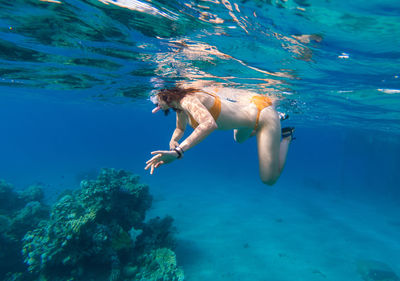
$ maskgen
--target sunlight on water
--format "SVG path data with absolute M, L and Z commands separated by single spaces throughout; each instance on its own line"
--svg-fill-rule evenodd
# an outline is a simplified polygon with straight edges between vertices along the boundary
M 34 0 L 20 1 L 0 1 L 0 78 L 0 84 L 4 89 L 13 88 L 61 90 L 82 90 L 95 99 L 113 100 L 122 97 L 138 100 L 146 99 L 151 90 L 183 81 L 199 84 L 219 83 L 233 87 L 258 90 L 263 93 L 273 93 L 282 98 L 281 107 L 292 114 L 299 123 L 311 121 L 346 126 L 367 126 L 379 130 L 390 130 L 399 133 L 400 105 L 399 61 L 400 25 L 398 18 L 399 6 L 396 1 L 365 2 L 361 1 L 262 0 L 242 1 L 214 0 L 186 1 L 92 0 L 83 1 Z

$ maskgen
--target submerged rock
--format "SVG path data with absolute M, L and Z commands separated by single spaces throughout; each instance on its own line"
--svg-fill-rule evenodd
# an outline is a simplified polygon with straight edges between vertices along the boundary
M 361 260 L 357 261 L 357 270 L 359 274 L 360 274 L 364 281 L 400 281 L 400 279 L 392 269 L 386 264 L 385 263 L 373 260 Z

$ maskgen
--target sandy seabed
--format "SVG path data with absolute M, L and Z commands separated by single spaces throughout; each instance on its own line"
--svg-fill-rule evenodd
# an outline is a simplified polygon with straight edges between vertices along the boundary
M 206 175 L 196 182 L 189 178 L 180 178 L 176 184 L 158 179 L 151 184 L 151 193 L 156 197 L 149 216 L 169 214 L 174 217 L 177 229 L 178 246 L 176 250 L 178 257 L 178 263 L 185 269 L 186 281 L 216 281 L 220 280 L 241 281 L 275 281 L 364 280 L 357 265 L 360 261 L 371 260 L 384 263 L 399 275 L 400 267 L 396 261 L 400 260 L 400 246 L 398 238 L 400 233 L 400 219 L 390 207 L 384 210 L 373 205 L 355 201 L 354 198 L 344 198 L 337 194 L 305 188 L 301 189 L 286 186 L 272 187 L 262 186 L 259 182 L 238 181 L 227 183 L 230 179 L 219 179 L 212 175 Z

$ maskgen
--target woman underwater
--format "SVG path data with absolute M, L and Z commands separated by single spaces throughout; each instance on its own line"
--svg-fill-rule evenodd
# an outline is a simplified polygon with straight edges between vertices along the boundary
M 146 162 L 146 170 L 150 168 L 150 173 L 153 174 L 155 168 L 172 162 L 176 159 L 182 158 L 184 153 L 202 141 L 212 132 L 217 129 L 222 130 L 234 129 L 234 138 L 236 142 L 242 143 L 250 137 L 256 135 L 257 140 L 260 176 L 262 182 L 268 185 L 273 185 L 279 177 L 285 165 L 289 145 L 293 138 L 294 128 L 288 127 L 281 130 L 280 117 L 275 109 L 274 102 L 270 97 L 258 94 L 250 91 L 219 87 L 206 87 L 201 89 L 176 87 L 174 88 L 160 90 L 152 99 L 156 106 L 152 113 L 162 110 L 167 114 L 171 107 L 176 113 L 176 126 L 169 144 L 171 150 L 167 151 L 162 150 L 150 152 L 155 156 Z M 194 130 L 183 142 L 178 142 L 183 136 L 188 123 Z

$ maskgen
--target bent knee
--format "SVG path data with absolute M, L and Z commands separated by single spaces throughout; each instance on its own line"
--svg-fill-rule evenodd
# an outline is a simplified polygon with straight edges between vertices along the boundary
M 261 177 L 261 181 L 265 184 L 269 186 L 270 186 L 274 185 L 277 181 L 279 177 L 273 176 L 269 176 L 271 177 Z
M 244 138 L 238 138 L 235 134 L 234 138 L 235 142 L 239 143 L 243 143 L 247 140 Z

